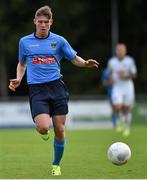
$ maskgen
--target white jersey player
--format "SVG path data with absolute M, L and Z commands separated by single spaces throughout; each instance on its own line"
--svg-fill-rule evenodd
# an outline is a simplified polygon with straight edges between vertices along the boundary
M 118 119 L 122 119 L 123 116 L 125 124 L 123 128 L 122 124 L 123 125 L 121 121 L 118 122 L 118 129 L 116 130 L 120 131 L 124 130 L 123 133 L 124 136 L 128 136 L 130 133 L 130 126 L 132 117 L 131 112 L 131 108 L 134 102 L 135 94 L 133 79 L 135 78 L 137 73 L 137 69 L 133 58 L 129 56 L 126 55 L 127 51 L 126 45 L 121 43 L 118 43 L 116 47 L 116 56 L 112 57 L 108 62 L 108 67 L 110 74 L 111 79 L 113 83 L 112 96 L 112 101 L 116 115 L 118 116 Z

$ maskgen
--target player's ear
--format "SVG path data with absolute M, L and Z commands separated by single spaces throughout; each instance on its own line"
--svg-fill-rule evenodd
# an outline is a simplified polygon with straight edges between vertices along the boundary
M 35 25 L 36 23 L 36 19 L 34 17 L 33 22 Z
M 53 22 L 53 19 L 50 19 L 50 23 L 52 26 Z

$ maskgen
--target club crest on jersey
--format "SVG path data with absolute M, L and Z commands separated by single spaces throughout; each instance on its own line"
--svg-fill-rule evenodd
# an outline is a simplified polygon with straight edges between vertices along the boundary
M 56 47 L 56 42 L 55 41 L 51 43 L 51 47 L 54 48 Z

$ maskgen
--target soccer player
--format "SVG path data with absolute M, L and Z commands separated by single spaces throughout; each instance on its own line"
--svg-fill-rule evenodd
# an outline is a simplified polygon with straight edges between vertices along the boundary
M 52 118 L 54 129 L 55 136 L 54 139 L 54 159 L 52 165 L 52 175 L 61 175 L 60 162 L 63 155 L 65 142 L 65 127 L 66 115 L 68 112 L 68 104 L 69 94 L 66 86 L 61 79 L 62 76 L 60 70 L 60 62 L 63 57 L 75 65 L 81 67 L 85 67 L 89 68 L 94 67 L 98 67 L 99 63 L 95 60 L 91 59 L 85 60 L 79 56 L 78 56 L 76 51 L 72 48 L 65 38 L 50 31 L 51 26 L 53 22 L 51 8 L 48 6 L 43 6 L 37 10 L 35 14 L 34 23 L 36 27 L 36 31 L 33 33 L 21 38 L 19 42 L 19 61 L 17 67 L 16 78 L 10 80 L 9 88 L 13 91 L 16 91 L 16 88 L 20 85 L 26 69 L 27 71 L 27 81 L 29 88 L 30 110 L 31 108 L 32 117 L 35 123 L 37 131 L 39 132 L 44 140 L 48 140 L 49 136 L 49 131 L 51 119 Z
M 102 82 L 104 86 L 105 86 L 107 90 L 107 94 L 110 104 L 112 111 L 111 119 L 112 121 L 112 126 L 115 131 L 117 124 L 117 120 L 114 109 L 112 103 L 111 95 L 112 93 L 112 81 L 110 77 L 110 74 L 108 68 L 105 68 L 102 73 Z
M 112 104 L 113 104 L 116 115 L 119 120 L 118 123 L 117 131 L 119 132 L 123 131 L 123 136 L 129 136 L 130 132 L 130 126 L 132 118 L 131 108 L 132 108 L 134 101 L 135 95 L 133 79 L 135 78 L 137 74 L 137 70 L 134 59 L 126 54 L 127 54 L 127 49 L 126 45 L 122 43 L 118 43 L 116 46 L 116 56 L 112 57 L 108 62 L 108 68 L 111 74 L 112 82 L 113 82 L 112 97 Z

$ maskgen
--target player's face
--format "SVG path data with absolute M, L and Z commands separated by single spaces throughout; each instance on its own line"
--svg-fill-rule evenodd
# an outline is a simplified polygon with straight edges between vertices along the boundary
M 51 26 L 52 24 L 52 20 L 47 17 L 49 16 L 39 16 L 34 19 L 34 23 L 36 26 L 36 33 L 37 37 L 42 38 L 47 37 Z
M 116 50 L 116 55 L 119 59 L 123 59 L 126 54 L 126 47 L 123 45 L 117 45 Z

